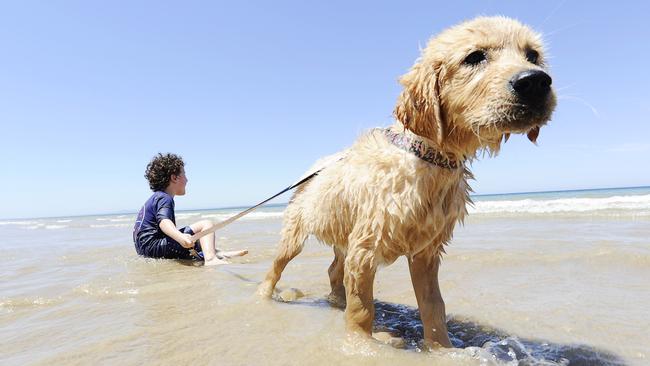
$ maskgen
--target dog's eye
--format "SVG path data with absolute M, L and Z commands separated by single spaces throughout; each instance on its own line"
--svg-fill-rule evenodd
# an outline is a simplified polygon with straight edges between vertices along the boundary
M 485 52 L 480 50 L 478 50 L 471 53 L 464 59 L 463 64 L 470 65 L 472 66 L 477 65 L 487 60 L 487 57 Z
M 537 51 L 533 50 L 528 50 L 526 53 L 526 59 L 530 62 L 534 64 L 538 64 L 539 54 Z

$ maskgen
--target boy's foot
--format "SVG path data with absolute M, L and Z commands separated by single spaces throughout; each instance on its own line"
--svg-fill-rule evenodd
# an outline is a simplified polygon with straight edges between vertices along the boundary
M 218 251 L 215 255 L 219 258 L 230 258 L 234 257 L 243 256 L 247 254 L 249 250 L 240 250 L 238 251 Z
M 204 263 L 205 266 L 212 266 L 219 265 L 228 264 L 230 263 L 226 261 L 219 258 L 215 256 L 215 257 L 209 260 L 205 260 Z

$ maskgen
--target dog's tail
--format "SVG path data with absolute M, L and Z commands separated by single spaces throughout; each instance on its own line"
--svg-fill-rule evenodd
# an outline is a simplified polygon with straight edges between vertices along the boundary
M 334 163 L 343 159 L 347 155 L 347 151 L 342 151 L 337 153 L 324 157 L 320 159 L 302 176 L 294 183 L 292 187 L 296 187 L 301 184 L 312 178 L 323 170 L 327 167 Z

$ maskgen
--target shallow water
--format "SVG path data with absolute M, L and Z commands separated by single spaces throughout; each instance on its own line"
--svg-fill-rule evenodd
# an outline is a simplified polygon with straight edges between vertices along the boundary
M 440 279 L 448 313 L 451 338 L 458 349 L 421 352 L 418 346 L 422 334 L 405 259 L 380 270 L 376 278 L 377 330 L 386 330 L 405 340 L 404 349 L 346 337 L 343 313 L 322 300 L 329 290 L 327 270 L 332 258 L 331 249 L 310 238 L 302 254 L 289 264 L 278 287 L 299 288 L 306 296 L 293 303 L 262 300 L 255 295 L 255 288 L 271 264 L 281 225 L 281 208 L 265 208 L 217 233 L 219 246 L 227 250 L 249 248 L 250 254 L 225 267 L 205 268 L 175 261 L 143 259 L 136 255 L 131 242 L 132 215 L 122 215 L 0 221 L 0 232 L 5 240 L 0 246 L 0 340 L 0 365 L 49 364 L 137 364 L 262 365 L 343 364 L 366 365 L 540 365 L 648 364 L 650 337 L 650 216 L 644 203 L 621 207 L 620 202 L 647 200 L 643 194 L 607 202 L 599 201 L 617 196 L 613 194 L 588 201 L 596 210 L 556 209 L 573 203 L 546 196 L 546 202 L 515 202 L 529 197 L 477 205 L 463 227 L 459 226 L 443 260 Z M 179 227 L 205 217 L 220 220 L 235 211 L 199 211 L 177 213 Z M 515 211 L 511 207 L 532 208 Z

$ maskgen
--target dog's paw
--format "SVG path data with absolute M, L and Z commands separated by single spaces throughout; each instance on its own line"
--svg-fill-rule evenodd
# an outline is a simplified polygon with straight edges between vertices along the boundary
M 292 302 L 297 300 L 305 296 L 304 294 L 301 290 L 294 288 L 290 288 L 280 292 L 278 295 L 278 299 L 281 301 L 286 302 Z
M 373 338 L 374 338 L 380 342 L 391 346 L 395 348 L 399 348 L 402 349 L 406 347 L 405 340 L 400 337 L 395 337 L 389 333 L 387 332 L 375 332 L 377 333 L 373 333 Z
M 326 296 L 326 300 L 328 301 L 330 305 L 336 308 L 345 309 L 346 305 L 346 300 L 345 296 L 335 295 L 337 294 L 330 293 L 330 294 Z
M 265 282 L 264 282 L 258 286 L 257 292 L 258 296 L 265 298 L 271 298 L 273 294 L 274 290 L 274 288 L 269 284 Z

